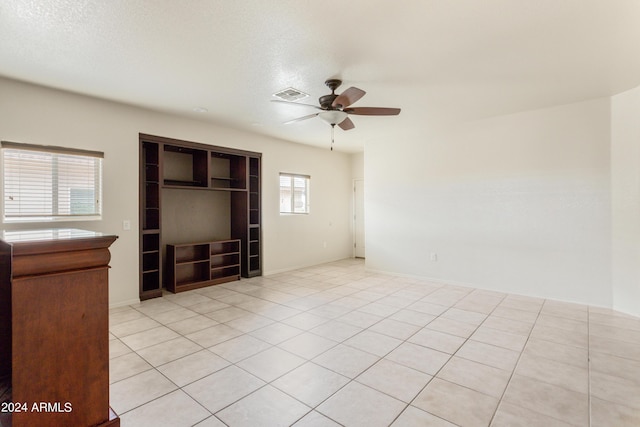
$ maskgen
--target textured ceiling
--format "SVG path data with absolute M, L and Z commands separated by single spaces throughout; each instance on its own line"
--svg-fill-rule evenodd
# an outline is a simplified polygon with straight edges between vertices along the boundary
M 329 147 L 330 127 L 317 118 L 287 125 L 282 122 L 315 112 L 311 108 L 270 103 L 273 93 L 291 86 L 312 95 L 301 102 L 317 104 L 317 98 L 330 92 L 323 82 L 336 76 L 345 80 L 338 93 L 352 85 L 368 92 L 355 106 L 402 107 L 398 117 L 351 117 L 357 128 L 346 132 L 336 129 L 336 149 L 359 152 L 369 140 L 419 139 L 426 127 L 444 122 L 474 119 L 610 95 L 640 85 L 640 0 L 346 0 L 188 0 L 1 0 L 0 5 L 0 75 L 39 84 L 205 120 L 302 143 Z M 193 107 L 206 107 L 208 113 L 194 113 Z

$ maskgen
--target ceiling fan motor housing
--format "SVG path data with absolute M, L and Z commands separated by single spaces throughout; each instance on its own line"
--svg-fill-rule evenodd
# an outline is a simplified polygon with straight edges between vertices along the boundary
M 328 95 L 323 96 L 319 98 L 319 103 L 322 109 L 331 110 L 336 108 L 332 106 L 333 101 L 337 98 L 338 94 L 335 94 L 335 90 L 343 83 L 340 79 L 329 79 L 325 81 L 325 85 L 331 89 L 332 93 Z
M 319 103 L 322 109 L 328 110 L 335 109 L 337 109 L 336 108 L 332 106 L 333 101 L 337 98 L 338 94 L 328 94 L 330 95 L 325 95 L 320 97 L 319 99 Z

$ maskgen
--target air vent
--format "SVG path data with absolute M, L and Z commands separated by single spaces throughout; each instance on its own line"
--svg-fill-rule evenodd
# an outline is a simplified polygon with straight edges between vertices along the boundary
M 289 87 L 272 95 L 282 100 L 291 102 L 303 99 L 309 96 L 309 95 L 299 90 Z

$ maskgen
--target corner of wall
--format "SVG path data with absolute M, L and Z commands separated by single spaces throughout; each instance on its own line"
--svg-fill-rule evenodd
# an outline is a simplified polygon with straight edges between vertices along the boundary
M 640 194 L 637 190 L 640 186 L 640 123 L 637 118 L 640 114 L 640 87 L 612 96 L 611 113 L 611 192 L 612 228 L 612 309 L 640 317 Z

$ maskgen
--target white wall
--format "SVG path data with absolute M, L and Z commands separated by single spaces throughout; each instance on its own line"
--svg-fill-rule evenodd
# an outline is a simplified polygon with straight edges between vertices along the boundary
M 374 270 L 396 272 L 489 289 L 606 306 L 611 306 L 610 117 L 610 102 L 607 98 L 487 119 L 417 134 L 409 140 L 393 140 L 394 150 L 388 150 L 388 141 L 367 141 L 365 167 L 367 179 L 365 202 L 367 215 L 367 267 Z M 437 255 L 437 261 L 431 261 L 431 254 Z
M 613 307 L 618 310 L 640 316 L 640 127 L 640 87 L 612 97 L 612 204 L 613 226 L 612 234 L 613 266 Z
M 198 121 L 40 87 L 0 78 L 0 140 L 104 151 L 104 202 L 103 220 L 95 222 L 67 223 L 57 225 L 89 229 L 120 236 L 113 246 L 110 276 L 110 304 L 116 305 L 138 301 L 138 133 L 144 133 L 259 152 L 263 153 L 262 186 L 264 273 L 270 273 L 335 260 L 351 256 L 351 227 L 349 215 L 351 200 L 351 157 L 347 154 L 295 144 Z M 304 216 L 279 216 L 278 191 L 278 175 L 280 171 L 311 175 L 311 214 Z M 125 218 L 131 221 L 132 231 L 122 231 L 122 222 Z M 34 228 L 30 226 L 4 225 L 4 228 Z M 40 229 L 49 224 L 37 224 Z
M 263 149 L 263 194 L 262 198 L 263 218 L 263 239 L 271 244 L 264 249 L 268 274 L 316 264 L 327 261 L 351 257 L 351 226 L 349 213 L 351 204 L 351 180 L 350 155 L 324 149 L 314 149 L 298 144 L 289 143 L 275 146 L 267 154 Z M 310 215 L 279 215 L 279 172 L 299 173 L 310 176 Z

